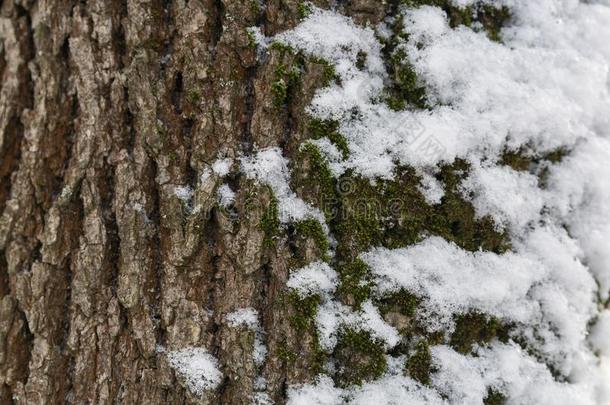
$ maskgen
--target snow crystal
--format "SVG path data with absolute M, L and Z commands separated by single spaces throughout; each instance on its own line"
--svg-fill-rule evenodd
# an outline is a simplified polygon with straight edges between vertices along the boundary
M 219 385 L 222 379 L 222 373 L 219 371 L 216 359 L 203 348 L 197 347 L 192 347 L 179 350 L 166 352 L 169 363 L 185 381 L 189 389 L 195 394 L 200 395 L 205 391 L 214 389 Z

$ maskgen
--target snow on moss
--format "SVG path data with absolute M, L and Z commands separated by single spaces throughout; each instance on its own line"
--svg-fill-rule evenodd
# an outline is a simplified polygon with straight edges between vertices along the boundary
M 288 167 L 288 162 L 283 156 L 280 148 L 268 148 L 258 151 L 254 156 L 244 157 L 241 161 L 241 168 L 248 178 L 256 180 L 270 187 L 278 201 L 279 217 L 281 222 L 285 224 L 290 222 L 294 222 L 309 218 L 317 219 L 326 228 L 324 216 L 320 211 L 298 197 L 291 189 L 289 184 L 290 178 Z
M 305 297 L 316 294 L 330 294 L 336 289 L 338 277 L 335 271 L 326 263 L 319 261 L 291 272 L 290 277 L 287 283 L 287 287 L 297 292 L 301 297 Z
M 396 165 L 414 166 L 423 180 L 420 190 L 431 205 L 441 202 L 444 188 L 433 175 L 439 164 L 464 158 L 470 169 L 458 190 L 473 204 L 477 217 L 489 216 L 510 235 L 512 250 L 504 254 L 466 251 L 439 237 L 423 235 L 421 243 L 401 249 L 375 248 L 361 256 L 372 271 L 376 296 L 405 290 L 421 299 L 416 317 L 431 331 L 451 332 L 456 315 L 474 312 L 491 316 L 512 325 L 511 336 L 537 355 L 533 357 L 511 341 L 478 348 L 476 356 L 459 354 L 443 344 L 432 348 L 436 371 L 428 388 L 407 377 L 386 376 L 357 388 L 337 389 L 327 377 L 289 390 L 290 403 L 481 403 L 492 390 L 510 403 L 606 403 L 610 393 L 607 310 L 598 312 L 610 295 L 610 123 L 610 41 L 610 8 L 608 2 L 489 0 L 475 3 L 510 7 L 511 21 L 499 34 L 500 42 L 490 40 L 486 34 L 464 26 L 450 27 L 446 14 L 438 7 L 400 8 L 405 29 L 398 38 L 394 62 L 409 65 L 425 89 L 428 108 L 390 109 L 383 101 L 384 86 L 391 80 L 385 69 L 379 38 L 391 38 L 392 17 L 375 30 L 355 25 L 348 17 L 315 8 L 297 27 L 273 39 L 333 63 L 340 80 L 317 92 L 308 112 L 319 119 L 338 121 L 338 132 L 346 139 L 349 156 L 343 156 L 325 137 L 315 141 L 328 160 L 335 177 L 350 169 L 369 178 L 391 178 Z M 369 330 L 392 348 L 400 338 L 382 318 L 372 301 L 366 301 L 359 312 L 332 299 L 328 267 L 324 273 L 302 268 L 291 281 L 299 293 L 323 293 L 316 319 L 321 346 L 331 351 L 343 326 Z M 520 171 L 500 164 L 504 152 L 541 156 L 559 150 L 568 152 L 564 158 Z M 463 7 L 475 4 L 470 0 L 453 0 L 455 6 Z M 276 187 L 284 197 L 291 192 Z

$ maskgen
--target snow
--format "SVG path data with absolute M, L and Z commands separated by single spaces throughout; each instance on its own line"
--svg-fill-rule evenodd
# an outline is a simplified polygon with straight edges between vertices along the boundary
M 337 285 L 338 276 L 334 270 L 326 263 L 318 261 L 292 272 L 287 283 L 287 287 L 297 292 L 303 298 L 316 294 L 323 294 L 327 295 L 333 292 Z
M 280 148 L 268 148 L 258 151 L 254 156 L 244 157 L 241 162 L 241 168 L 248 178 L 256 180 L 270 187 L 278 201 L 279 219 L 284 224 L 291 222 L 295 222 L 310 218 L 316 219 L 326 228 L 324 215 L 320 211 L 296 196 L 296 195 L 290 188 L 289 182 L 290 178 L 288 167 L 288 162 L 283 156 Z
M 307 112 L 317 118 L 338 120 L 340 133 L 347 139 L 350 155 L 346 159 L 328 139 L 312 140 L 327 157 L 332 174 L 338 177 L 348 169 L 364 177 L 391 179 L 398 164 L 414 167 L 422 180 L 419 189 L 429 204 L 441 203 L 445 186 L 434 177 L 439 165 L 461 158 L 469 162 L 470 170 L 458 189 L 473 206 L 477 217 L 491 216 L 498 229 L 508 233 L 512 250 L 503 254 L 481 251 L 470 252 L 435 235 L 423 235 L 419 243 L 400 249 L 374 248 L 360 255 L 372 271 L 374 292 L 377 297 L 403 289 L 421 298 L 416 317 L 428 331 L 451 333 L 456 315 L 474 312 L 492 316 L 512 325 L 511 338 L 527 345 L 526 351 L 513 342 L 494 342 L 476 349 L 476 355 L 463 355 L 442 344 L 431 348 L 435 370 L 429 387 L 393 371 L 360 387 L 337 388 L 329 376 L 319 375 L 314 382 L 288 387 L 289 404 L 396 403 L 448 404 L 482 404 L 490 388 L 502 393 L 510 404 L 609 404 L 610 392 L 610 311 L 604 308 L 610 295 L 610 43 L 610 2 L 565 0 L 488 0 L 479 3 L 509 6 L 512 18 L 501 33 L 502 43 L 492 42 L 482 30 L 465 27 L 450 28 L 445 13 L 437 7 L 401 8 L 407 38 L 398 45 L 424 85 L 430 109 L 394 111 L 381 102 L 384 85 L 388 80 L 378 38 L 391 36 L 387 21 L 376 27 L 361 27 L 336 12 L 312 8 L 312 13 L 293 29 L 269 39 L 257 38 L 260 45 L 276 40 L 333 63 L 341 80 L 317 92 Z M 358 311 L 339 302 L 334 296 L 338 276 L 327 263 L 317 262 L 292 272 L 287 286 L 303 297 L 317 293 L 322 300 L 315 320 L 321 347 L 331 352 L 344 328 L 367 330 L 389 350 L 401 341 L 398 332 L 384 321 L 372 300 L 366 301 Z M 241 159 L 241 167 L 248 177 L 270 186 L 278 200 L 282 224 L 314 217 L 326 227 L 322 213 L 298 198 L 289 185 L 288 162 L 277 147 Z M 504 151 L 522 151 L 536 157 L 561 149 L 568 153 L 559 163 L 544 162 L 520 172 L 500 163 Z M 363 70 L 355 66 L 360 52 L 367 54 Z M 475 0 L 452 0 L 458 6 L 472 5 Z
M 222 380 L 223 375 L 218 368 L 217 360 L 207 352 L 205 348 L 195 347 L 190 347 L 179 350 L 166 352 L 169 363 L 185 381 L 189 390 L 200 396 L 205 391 L 214 389 L 219 385 Z
M 233 312 L 229 313 L 226 317 L 227 322 L 231 327 L 236 328 L 242 326 L 247 328 L 255 332 L 255 335 L 253 351 L 253 357 L 255 364 L 259 367 L 263 365 L 267 353 L 267 349 L 264 343 L 263 337 L 264 332 L 259 323 L 258 318 L 258 312 L 253 308 L 248 307 L 246 308 L 241 308 Z
M 215 161 L 212 165 L 212 169 L 214 173 L 221 177 L 223 177 L 227 175 L 230 171 L 231 167 L 233 164 L 233 159 L 229 158 L 224 158 L 226 159 L 219 159 Z
M 227 315 L 226 319 L 229 325 L 233 327 L 244 326 L 251 329 L 256 329 L 258 326 L 258 312 L 254 308 L 248 307 L 239 309 Z
M 593 328 L 591 332 L 590 341 L 594 349 L 604 356 L 610 357 L 610 309 L 605 309 L 599 316 L 599 318 L 596 324 Z
M 222 184 L 218 189 L 218 200 L 220 205 L 224 207 L 228 207 L 233 204 L 235 200 L 236 194 L 231 188 L 228 184 Z
M 194 191 L 193 190 L 190 186 L 176 186 L 174 189 L 174 193 L 176 197 L 180 199 L 183 203 L 187 205 L 191 203 L 193 196 Z
M 473 205 L 479 217 L 487 215 L 492 216 L 500 227 L 509 227 L 516 230 L 521 230 L 534 221 L 539 220 L 545 202 L 544 191 L 539 188 L 538 177 L 529 173 L 516 171 L 507 166 L 477 165 L 472 168 L 472 172 L 461 186 L 462 190 L 466 197 L 471 196 Z
M 423 172 L 422 174 L 421 186 L 417 189 L 422 193 L 428 204 L 432 205 L 440 203 L 445 193 L 443 184 L 439 181 L 431 174 L 427 172 Z

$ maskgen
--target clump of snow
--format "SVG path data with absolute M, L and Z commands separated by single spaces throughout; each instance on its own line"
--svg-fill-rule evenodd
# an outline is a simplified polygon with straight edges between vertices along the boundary
M 189 186 L 177 186 L 175 187 L 174 188 L 174 192 L 175 196 L 181 200 L 185 205 L 189 205 L 192 201 L 193 195 L 193 189 Z
M 217 360 L 204 349 L 206 348 L 194 347 L 187 348 L 175 351 L 170 351 L 166 353 L 169 363 L 185 381 L 189 390 L 198 395 L 200 395 L 205 391 L 214 389 L 219 385 L 222 380 L 223 375 L 218 368 Z
M 279 219 L 283 223 L 295 222 L 309 218 L 313 218 L 317 220 L 326 228 L 324 215 L 317 209 L 308 204 L 297 196 L 290 188 L 289 182 L 290 178 L 287 160 L 283 156 L 280 148 L 267 148 L 259 151 L 253 156 L 243 158 L 241 162 L 241 168 L 248 178 L 255 179 L 260 182 L 269 186 L 274 193 L 278 201 Z
M 439 181 L 432 175 L 426 172 L 425 171 L 422 175 L 421 185 L 418 190 L 423 194 L 427 202 L 432 205 L 440 203 L 445 193 L 444 191 L 443 184 Z
M 599 294 L 604 301 L 610 297 L 610 217 L 610 187 L 609 183 L 610 175 L 610 134 L 605 138 L 596 138 L 581 142 L 564 161 L 550 172 L 548 181 L 549 189 L 552 194 L 550 204 L 556 211 L 559 217 L 567 224 L 571 234 L 577 239 L 582 250 L 582 256 L 600 284 Z
M 504 227 L 509 226 L 513 229 L 520 230 L 532 221 L 536 221 L 540 218 L 542 209 L 544 205 L 544 191 L 539 188 L 538 177 L 526 172 L 518 172 L 507 166 L 492 166 L 488 165 L 482 166 L 473 166 L 469 176 L 461 185 L 462 191 L 468 198 L 472 198 L 472 202 L 479 217 L 489 215 L 495 219 L 497 224 Z
M 305 297 L 316 294 L 322 294 L 327 295 L 333 292 L 337 286 L 338 277 L 336 272 L 325 262 L 318 261 L 296 270 L 291 273 L 287 283 L 287 287 L 297 292 L 301 297 Z
M 289 387 L 288 392 L 288 405 L 336 405 L 342 403 L 341 399 L 342 391 L 341 389 L 335 387 L 331 378 L 327 376 L 319 375 L 315 384 L 307 384 Z
M 568 384 L 556 381 L 547 367 L 534 359 L 515 344 L 506 345 L 497 343 L 488 348 L 477 350 L 477 356 L 464 356 L 445 346 L 436 346 L 431 348 L 433 363 L 437 370 L 432 377 L 432 384 L 440 393 L 449 398 L 451 403 L 482 403 L 490 387 L 503 394 L 508 398 L 510 403 L 521 404 L 595 404 L 594 397 L 586 384 Z
M 238 327 L 243 326 L 255 332 L 255 337 L 254 341 L 253 354 L 254 361 L 257 366 L 261 366 L 264 362 L 267 353 L 267 349 L 263 340 L 263 334 L 264 332 L 259 323 L 258 318 L 258 312 L 253 308 L 248 307 L 239 309 L 227 315 L 226 319 L 230 327 Z
M 235 202 L 236 194 L 231 188 L 228 184 L 222 184 L 218 189 L 218 200 L 220 205 L 224 207 L 229 207 Z
M 368 331 L 372 337 L 382 342 L 387 349 L 394 347 L 400 340 L 400 336 L 397 330 L 385 322 L 381 316 L 376 306 L 374 306 L 370 300 L 362 304 L 362 309 L 355 311 L 350 307 L 342 304 L 334 300 L 326 300 L 318 309 L 316 316 L 316 324 L 318 331 L 320 345 L 324 350 L 331 351 L 336 346 L 339 335 L 346 328 Z
M 604 356 L 610 357 L 610 309 L 606 309 L 600 314 L 598 319 L 596 323 L 592 329 L 590 338 L 589 340 L 594 349 Z
M 226 319 L 229 325 L 233 327 L 244 326 L 251 329 L 256 329 L 258 326 L 258 311 L 250 307 L 239 309 L 227 315 Z
M 215 161 L 212 165 L 212 169 L 215 174 L 221 177 L 223 177 L 227 175 L 230 171 L 231 167 L 233 164 L 233 159 L 229 158 L 224 158 L 226 159 L 219 159 Z

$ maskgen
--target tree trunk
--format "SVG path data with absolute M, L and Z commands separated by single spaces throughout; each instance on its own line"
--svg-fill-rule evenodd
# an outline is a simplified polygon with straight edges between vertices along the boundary
M 302 3 L 295 0 L 272 0 L 262 9 L 256 1 L 193 0 L 139 1 L 6 0 L 0 3 L 0 73 L 3 79 L 0 100 L 0 403 L 232 403 L 251 403 L 257 375 L 266 377 L 266 393 L 279 404 L 285 401 L 285 386 L 313 377 L 311 337 L 287 326 L 292 315 L 283 292 L 294 251 L 285 235 L 269 246 L 259 217 L 273 199 L 268 189 L 234 173 L 226 179 L 237 193 L 232 213 L 217 205 L 215 192 L 222 181 L 220 175 L 202 176 L 218 158 L 236 158 L 257 148 L 279 146 L 289 158 L 304 137 L 304 110 L 319 83 L 325 66 L 308 62 L 299 92 L 284 108 L 274 107 L 271 82 L 280 56 L 272 52 L 267 60 L 259 61 L 246 28 L 259 25 L 268 36 L 296 25 Z M 163 352 L 201 346 L 217 358 L 224 377 L 217 389 L 203 396 L 193 394 L 175 374 Z M 250 328 L 228 326 L 226 314 L 248 306 L 258 311 L 269 356 L 260 371 L 251 356 L 254 333 Z M 372 1 L 343 7 L 360 22 L 378 22 L 385 10 Z M 299 353 L 295 360 L 281 355 L 287 346 Z M 319 253 L 309 247 L 304 254 L 314 257 Z

